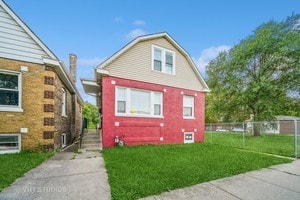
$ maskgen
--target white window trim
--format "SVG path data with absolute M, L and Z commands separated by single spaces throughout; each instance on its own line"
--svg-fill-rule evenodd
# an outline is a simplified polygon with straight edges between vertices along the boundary
M 17 106 L 4 105 L 0 105 L 0 113 L 1 111 L 8 112 L 23 112 L 22 105 L 22 76 L 21 72 L 19 72 L 7 70 L 0 69 L 0 72 L 7 74 L 18 75 L 18 83 L 19 93 L 19 97 L 18 102 L 19 100 L 19 105 Z
M 61 138 L 61 145 L 62 147 L 60 148 L 63 148 L 67 146 L 67 137 L 66 133 L 62 133 Z
M 62 114 L 60 114 L 64 117 L 67 117 L 66 113 L 67 115 L 67 97 L 66 90 L 62 88 L 62 105 L 61 110 L 62 108 Z
M 152 71 L 153 71 L 166 74 L 171 75 L 176 75 L 175 58 L 175 52 L 171 50 L 167 49 L 154 45 L 152 45 L 152 50 L 151 63 L 151 67 Z M 154 51 L 155 49 L 159 49 L 162 53 L 162 71 L 158 71 L 154 69 Z M 166 52 L 171 53 L 173 56 L 173 68 L 172 72 L 174 73 L 171 74 L 166 72 Z
M 19 153 L 21 150 L 21 134 L 20 134 L 14 133 L 16 134 L 0 134 L 0 138 L 2 136 L 18 136 L 18 149 L 8 150 L 0 150 L 0 154 L 13 153 Z
M 144 89 L 131 88 L 127 87 L 117 86 L 115 89 L 115 116 L 130 117 L 135 117 L 154 118 L 164 118 L 163 115 L 163 93 L 159 91 L 143 90 Z M 151 99 L 150 102 L 150 114 L 131 114 L 130 111 L 130 91 L 132 90 L 136 90 L 146 92 L 150 92 Z M 118 107 L 117 102 L 118 88 L 125 89 L 126 89 L 126 112 L 124 113 L 118 113 L 117 111 Z M 154 115 L 154 93 L 161 93 L 161 114 L 159 115 Z
M 183 119 L 195 119 L 195 97 L 193 96 L 185 95 L 183 95 L 182 101 L 183 99 L 182 112 Z M 184 116 L 184 97 L 192 97 L 193 99 L 192 116 Z

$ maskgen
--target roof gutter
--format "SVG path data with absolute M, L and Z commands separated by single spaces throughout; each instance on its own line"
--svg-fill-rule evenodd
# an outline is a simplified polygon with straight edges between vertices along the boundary
M 81 83 L 86 94 L 88 94 L 93 96 L 97 96 L 97 95 L 100 91 L 100 86 L 98 85 L 96 80 L 92 79 L 84 78 L 80 78 L 81 82 Z M 92 95 L 93 93 L 95 95 Z

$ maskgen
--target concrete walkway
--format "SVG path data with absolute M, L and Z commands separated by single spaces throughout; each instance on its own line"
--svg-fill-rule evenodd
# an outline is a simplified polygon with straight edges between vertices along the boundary
M 2 191 L 0 194 L 0 200 L 57 200 L 73 200 L 77 199 L 92 200 L 100 199 L 102 200 L 106 200 L 110 199 L 110 190 L 108 182 L 108 179 L 104 165 L 104 161 L 99 152 L 85 152 L 80 154 L 76 154 L 71 152 L 62 152 L 57 154 L 36 168 L 28 172 L 25 176 L 20 178 L 10 186 Z
M 144 200 L 174 200 L 178 199 L 183 200 L 234 200 L 281 200 L 285 199 L 290 200 L 300 200 L 300 160 L 297 160 L 289 164 L 276 165 L 269 168 L 250 172 L 247 173 L 213 181 L 193 186 L 175 190 L 157 195 L 144 198 Z

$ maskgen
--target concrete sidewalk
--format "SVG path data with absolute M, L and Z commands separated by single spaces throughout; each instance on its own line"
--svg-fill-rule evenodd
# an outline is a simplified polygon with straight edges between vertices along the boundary
M 77 154 L 70 152 L 62 152 L 57 154 L 36 168 L 28 172 L 25 176 L 20 178 L 10 186 L 2 191 L 0 194 L 0 200 L 44 200 L 48 199 L 53 200 L 73 200 L 78 199 L 93 200 L 97 199 L 106 200 L 111 199 L 110 190 L 108 179 L 104 165 L 104 160 L 99 152 L 88 152 Z
M 280 200 L 284 199 L 291 200 L 300 200 L 300 160 L 297 160 L 289 164 L 278 165 L 267 168 L 238 175 L 209 182 L 167 192 L 157 195 L 144 198 L 144 200 L 174 200 L 178 199 L 195 200 L 235 200 Z

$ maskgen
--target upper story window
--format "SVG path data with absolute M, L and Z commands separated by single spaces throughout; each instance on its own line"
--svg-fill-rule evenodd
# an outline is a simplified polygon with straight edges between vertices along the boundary
M 159 47 L 153 45 L 152 48 L 152 70 L 159 71 L 168 74 L 174 75 L 175 73 L 175 64 L 174 66 L 175 60 L 175 53 L 172 51 Z
M 194 118 L 194 97 L 192 96 L 183 96 L 183 118 Z
M 131 88 L 117 87 L 116 90 L 116 115 L 123 116 L 130 116 L 153 117 L 158 117 L 162 116 L 162 93 L 160 92 L 156 92 L 152 91 L 135 89 Z
M 21 103 L 22 98 L 21 89 L 21 73 L 19 72 L 15 72 L 3 70 L 0 70 L 0 111 L 11 111 L 22 112 Z
M 162 71 L 162 51 L 160 49 L 156 49 L 155 47 L 154 51 L 153 70 L 160 71 Z
M 66 98 L 67 100 L 66 96 L 66 92 L 63 88 L 62 90 L 62 116 L 66 116 L 66 105 L 67 103 Z

